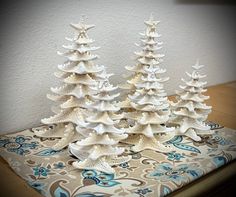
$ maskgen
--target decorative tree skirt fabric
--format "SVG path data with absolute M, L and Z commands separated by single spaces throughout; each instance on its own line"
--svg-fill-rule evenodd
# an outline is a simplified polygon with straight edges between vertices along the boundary
M 101 197 L 118 196 L 156 196 L 164 196 L 178 189 L 200 177 L 216 169 L 232 160 L 236 158 L 236 131 L 211 123 L 211 127 L 215 130 L 215 134 L 208 136 L 203 136 L 202 141 L 198 142 L 194 142 L 185 137 L 177 136 L 167 142 L 170 146 L 174 147 L 174 151 L 164 154 L 149 150 L 138 153 L 131 152 L 128 145 L 126 153 L 132 156 L 132 160 L 127 163 L 123 163 L 115 167 L 116 175 L 112 174 L 107 174 L 92 170 L 80 170 L 76 169 L 70 164 L 77 159 L 71 156 L 65 148 L 63 151 L 55 151 L 49 148 L 52 144 L 56 143 L 58 139 L 46 139 L 36 137 L 31 129 L 0 137 L 1 156 L 9 163 L 10 167 L 32 187 L 45 196 L 68 197 L 93 197 L 97 196 Z M 47 143 L 49 147 L 42 147 L 39 141 L 43 141 Z

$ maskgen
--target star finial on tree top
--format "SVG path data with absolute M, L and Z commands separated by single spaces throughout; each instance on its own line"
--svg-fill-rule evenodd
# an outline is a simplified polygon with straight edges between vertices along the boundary
M 191 67 L 195 69 L 198 70 L 204 67 L 204 65 L 202 65 L 199 63 L 199 59 L 197 59 L 196 63 L 194 63 L 196 64 Z
M 80 20 L 78 24 L 72 23 L 70 25 L 77 30 L 82 31 L 86 31 L 96 26 L 94 25 L 87 25 L 84 23 L 85 19 L 87 19 L 86 15 L 82 14 L 84 15 L 81 15 Z
M 157 24 L 161 22 L 159 21 L 154 20 L 153 13 L 151 13 L 149 19 L 148 20 L 144 22 L 147 26 L 149 26 L 153 28 L 154 26 L 155 28 Z

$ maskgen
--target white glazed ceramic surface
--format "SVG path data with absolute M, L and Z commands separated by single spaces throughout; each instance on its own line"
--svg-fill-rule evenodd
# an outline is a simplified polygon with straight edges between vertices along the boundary
M 213 130 L 203 122 L 207 119 L 208 115 L 211 111 L 211 106 L 208 106 L 203 102 L 210 97 L 202 94 L 207 91 L 203 86 L 207 83 L 199 80 L 207 76 L 199 73 L 200 69 L 204 67 L 197 60 L 196 65 L 192 66 L 193 70 L 191 74 L 187 72 L 186 73 L 190 79 L 189 81 L 182 79 L 182 81 L 187 85 L 180 85 L 181 91 L 176 92 L 178 96 L 176 97 L 177 101 L 176 103 L 172 103 L 172 118 L 170 122 L 177 125 L 176 130 L 176 135 L 184 135 L 196 141 L 200 141 L 201 139 L 200 135 L 212 134 Z

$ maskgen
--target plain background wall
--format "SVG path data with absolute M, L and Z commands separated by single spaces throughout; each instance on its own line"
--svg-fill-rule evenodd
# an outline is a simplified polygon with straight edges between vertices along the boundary
M 133 44 L 139 41 L 139 32 L 143 31 L 145 27 L 143 21 L 149 18 L 152 11 L 156 19 L 161 20 L 159 28 L 164 44 L 163 52 L 166 56 L 162 65 L 168 70 L 167 74 L 171 79 L 166 85 L 166 91 L 172 95 L 177 88 L 181 78 L 185 76 L 184 71 L 189 70 L 198 57 L 201 63 L 206 65 L 204 72 L 208 74 L 208 86 L 235 80 L 235 41 L 236 36 L 234 28 L 235 20 L 233 16 L 236 7 L 229 5 L 213 4 L 208 1 L 202 5 L 201 1 L 174 0 L 67 0 L 27 1 L 23 0 L 17 2 L 11 1 L 1 6 L 0 15 L 1 24 L 0 37 L 1 43 L 0 66 L 0 107 L 1 111 L 0 118 L 0 129 L 1 133 L 11 132 L 39 125 L 41 118 L 51 115 L 50 107 L 53 103 L 44 96 L 49 92 L 49 88 L 58 84 L 58 80 L 52 75 L 58 64 L 65 60 L 55 53 L 62 49 L 61 45 L 67 43 L 63 37 L 73 35 L 74 31 L 69 26 L 69 22 L 78 22 L 82 13 L 88 17 L 87 22 L 95 24 L 96 28 L 89 32 L 89 36 L 97 41 L 93 44 L 102 48 L 96 52 L 100 57 L 98 63 L 106 65 L 109 72 L 116 74 L 111 80 L 115 84 L 124 82 L 121 76 L 126 72 L 124 65 L 134 65 L 133 52 L 139 49 Z

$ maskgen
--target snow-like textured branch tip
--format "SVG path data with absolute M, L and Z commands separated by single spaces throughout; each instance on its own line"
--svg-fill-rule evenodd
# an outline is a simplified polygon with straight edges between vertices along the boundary
M 196 71 L 191 72 L 193 73 L 186 72 L 188 71 L 185 72 L 190 78 L 195 79 L 200 79 L 205 77 L 208 75 L 202 75 L 196 70 Z
M 204 67 L 205 66 L 199 63 L 199 59 L 197 59 L 196 63 L 194 63 L 196 64 L 191 67 L 195 69 L 198 70 Z
M 75 40 L 73 38 L 65 37 L 65 40 L 72 42 Z
M 115 75 L 113 74 L 115 73 L 107 73 L 105 69 L 106 68 L 103 64 L 102 66 L 104 66 L 104 67 L 103 71 L 98 74 L 98 78 L 99 77 L 104 80 L 109 80 L 110 77 Z

